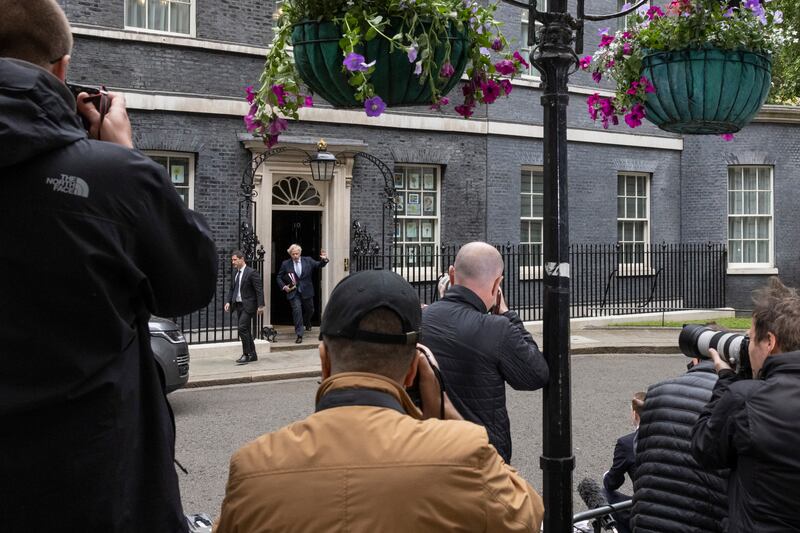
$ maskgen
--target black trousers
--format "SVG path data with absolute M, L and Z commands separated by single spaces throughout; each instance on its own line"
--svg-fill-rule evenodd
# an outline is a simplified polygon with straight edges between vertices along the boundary
M 304 298 L 299 294 L 289 301 L 292 311 L 293 321 L 295 328 L 296 336 L 303 336 L 304 332 L 304 327 L 310 327 L 312 318 L 314 313 L 314 304 L 313 297 L 309 298 Z
M 241 303 L 237 302 L 233 304 L 237 313 L 238 325 L 238 335 L 242 343 L 243 355 L 256 355 L 256 351 L 252 331 L 252 320 L 253 314 L 247 312 Z

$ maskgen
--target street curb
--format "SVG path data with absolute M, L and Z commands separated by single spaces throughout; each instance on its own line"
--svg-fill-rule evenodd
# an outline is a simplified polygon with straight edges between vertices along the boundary
M 300 371 L 290 371 L 267 374 L 248 375 L 225 378 L 219 378 L 205 379 L 197 381 L 189 381 L 182 389 L 209 387 L 212 386 L 262 382 L 277 381 L 301 378 L 314 377 L 321 377 L 321 372 L 317 370 L 314 371 L 302 370 Z
M 189 381 L 182 389 L 191 389 L 225 385 L 255 383 L 304 378 L 319 378 L 322 373 L 318 370 L 300 370 L 296 371 L 279 371 L 272 373 L 246 375 L 222 378 L 201 379 L 197 381 Z M 611 347 L 605 346 L 578 348 L 570 350 L 571 355 L 583 355 L 606 354 L 610 355 L 635 354 L 675 354 L 680 353 L 679 346 L 625 346 Z

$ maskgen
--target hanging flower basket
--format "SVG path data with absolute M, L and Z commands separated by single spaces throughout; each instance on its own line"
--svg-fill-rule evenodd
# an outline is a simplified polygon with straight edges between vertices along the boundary
M 363 108 L 363 103 L 355 99 L 356 89 L 349 82 L 348 77 L 342 70 L 342 53 L 339 43 L 342 33 L 340 27 L 331 22 L 304 21 L 295 25 L 292 32 L 295 66 L 299 75 L 310 89 L 336 107 Z M 430 85 L 414 73 L 415 64 L 409 61 L 406 52 L 399 48 L 392 50 L 388 41 L 381 39 L 374 39 L 355 50 L 364 57 L 364 62 L 368 64 L 375 62 L 375 69 L 370 78 L 375 93 L 388 106 L 430 105 L 432 96 Z M 436 82 L 436 88 L 443 97 L 457 84 L 467 65 L 468 59 L 468 43 L 465 36 L 452 30 L 447 38 L 450 48 L 450 62 L 454 73 L 448 78 L 440 77 Z M 435 51 L 434 65 L 437 72 L 441 70 L 445 56 L 445 44 L 440 44 Z M 399 33 L 401 29 L 390 27 L 387 32 L 392 35 Z
M 645 95 L 646 118 L 663 130 L 675 133 L 690 134 L 718 134 L 735 133 L 752 120 L 767 98 L 771 85 L 771 58 L 765 55 L 746 51 L 735 51 L 708 48 L 704 49 L 649 53 L 643 57 L 641 75 L 651 81 L 656 90 Z
M 580 68 L 591 71 L 595 83 L 609 78 L 616 86 L 612 97 L 595 93 L 587 99 L 588 112 L 594 120 L 600 120 L 605 128 L 622 118 L 630 128 L 638 127 L 645 118 L 666 131 L 683 134 L 723 134 L 727 141 L 753 118 L 766 100 L 771 86 L 771 56 L 794 37 L 782 27 L 783 13 L 769 6 L 769 0 L 671 0 L 662 7 L 645 5 L 629 18 L 628 28 L 611 33 L 607 27 L 600 30 L 601 39 L 597 52 L 580 60 Z
M 283 0 L 280 5 L 281 16 L 257 86 L 247 87 L 247 98 L 250 108 L 244 119 L 248 131 L 263 138 L 269 147 L 288 126 L 288 119 L 299 119 L 299 108 L 314 106 L 312 95 L 303 94 L 307 89 L 321 96 L 335 107 L 362 107 L 369 117 L 379 116 L 387 106 L 427 105 L 442 112 L 449 103 L 447 95 L 466 73 L 467 78 L 459 92 L 464 101 L 453 110 L 468 119 L 479 104 L 491 104 L 512 90 L 511 79 L 527 70 L 530 66 L 519 53 L 508 50 L 508 42 L 498 29 L 501 23 L 494 18 L 495 4 L 485 5 L 477 0 Z

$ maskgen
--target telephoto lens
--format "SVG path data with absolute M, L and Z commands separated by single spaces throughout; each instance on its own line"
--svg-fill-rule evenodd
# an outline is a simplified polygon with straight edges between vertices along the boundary
M 679 346 L 682 353 L 688 357 L 704 359 L 711 359 L 709 349 L 713 348 L 719 353 L 722 359 L 728 362 L 739 376 L 751 378 L 751 369 L 748 350 L 749 344 L 749 338 L 745 335 L 735 333 L 716 331 L 704 326 L 693 324 L 684 325 L 679 337 Z

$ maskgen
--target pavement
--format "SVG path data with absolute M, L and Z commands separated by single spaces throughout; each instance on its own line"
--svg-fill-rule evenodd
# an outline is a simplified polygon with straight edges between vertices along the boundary
M 292 326 L 277 326 L 278 334 L 276 342 L 257 341 L 258 361 L 238 366 L 235 361 L 241 353 L 241 343 L 233 342 L 210 345 L 190 346 L 190 378 L 187 387 L 201 387 L 239 383 L 247 383 L 319 376 L 320 372 L 317 334 L 317 328 L 306 334 L 302 344 L 295 344 L 295 335 Z M 589 354 L 616 354 L 679 353 L 678 342 L 679 328 L 621 327 L 617 326 L 576 324 L 574 320 L 571 329 L 571 351 L 572 355 Z M 541 322 L 530 322 L 525 325 L 542 347 Z

